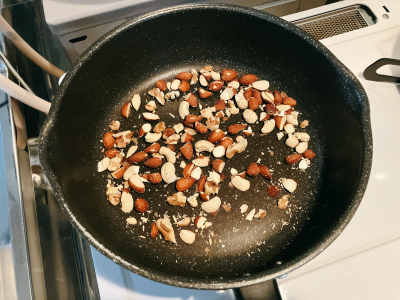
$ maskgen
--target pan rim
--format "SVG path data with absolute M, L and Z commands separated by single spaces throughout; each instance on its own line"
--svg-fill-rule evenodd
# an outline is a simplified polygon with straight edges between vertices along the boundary
M 100 252 L 118 264 L 142 276 L 155 281 L 184 288 L 207 289 L 222 289 L 242 287 L 252 285 L 284 275 L 298 268 L 317 256 L 324 250 L 340 235 L 355 213 L 361 201 L 368 183 L 372 162 L 372 132 L 370 122 L 370 115 L 369 102 L 363 86 L 351 71 L 345 66 L 322 44 L 313 37 L 291 23 L 270 14 L 250 8 L 227 4 L 214 4 L 202 3 L 200 4 L 187 4 L 170 7 L 148 13 L 126 22 L 118 26 L 101 37 L 80 56 L 66 76 L 54 100 L 40 133 L 39 140 L 39 156 L 43 168 L 55 193 L 57 201 L 70 222 L 78 232 L 82 235 Z M 62 99 L 68 85 L 83 63 L 91 57 L 96 50 L 109 40 L 116 36 L 122 31 L 158 16 L 169 14 L 175 11 L 188 10 L 194 9 L 217 9 L 249 14 L 261 19 L 266 19 L 276 25 L 288 28 L 292 33 L 297 35 L 325 56 L 337 70 L 353 83 L 361 103 L 362 111 L 360 111 L 363 127 L 363 158 L 360 179 L 353 196 L 349 203 L 350 207 L 337 221 L 328 232 L 324 234 L 320 241 L 311 247 L 304 253 L 300 254 L 295 258 L 269 270 L 253 274 L 246 277 L 239 277 L 231 279 L 199 279 L 176 276 L 143 267 L 139 267 L 126 261 L 113 253 L 105 247 L 85 229 L 77 216 L 72 212 L 55 175 L 47 162 L 48 152 L 46 140 L 55 123 L 50 121 L 56 117 Z

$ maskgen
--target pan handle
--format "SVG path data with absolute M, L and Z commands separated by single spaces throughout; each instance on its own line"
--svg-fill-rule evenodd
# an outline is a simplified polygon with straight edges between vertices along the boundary
M 255 285 L 243 287 L 242 288 L 234 289 L 234 292 L 236 300 L 282 300 L 278 286 L 277 282 L 274 278 L 273 280 L 269 280 Z
M 400 83 L 400 79 L 399 77 L 384 75 L 377 74 L 377 70 L 381 67 L 385 65 L 400 65 L 400 60 L 387 58 L 383 58 L 378 60 L 366 68 L 364 72 L 363 73 L 364 78 L 371 81 L 384 82 L 396 83 Z
M 51 104 L 44 100 L 29 92 L 13 82 L 6 77 L 0 73 L 0 89 L 2 90 L 10 96 L 32 107 L 33 108 L 43 112 L 47 114 L 50 108 Z

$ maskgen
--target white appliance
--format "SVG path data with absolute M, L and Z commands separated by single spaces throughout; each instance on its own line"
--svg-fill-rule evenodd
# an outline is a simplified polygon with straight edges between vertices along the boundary
M 400 139 L 397 134 L 400 106 L 400 87 L 395 84 L 366 81 L 362 75 L 365 68 L 382 57 L 400 59 L 400 2 L 396 0 L 348 0 L 283 17 L 289 21 L 295 21 L 357 4 L 366 5 L 376 17 L 374 25 L 321 40 L 356 76 L 360 80 L 366 91 L 370 102 L 373 138 L 373 162 L 370 180 L 363 200 L 353 219 L 341 235 L 319 256 L 304 266 L 292 272 L 284 279 L 278 280 L 282 298 L 290 300 L 337 299 L 361 299 L 365 300 L 386 299 L 400 299 L 400 290 L 398 286 L 400 279 L 400 223 L 399 219 L 400 203 L 397 189 L 400 177 L 400 160 L 397 153 L 400 148 Z M 224 291 L 206 291 L 192 290 L 173 287 L 151 281 L 130 272 L 116 264 L 92 248 L 92 252 L 101 299 L 134 299 L 138 300 L 159 299 L 235 299 L 232 290 Z M 127 2 L 123 1 L 111 3 L 106 1 L 100 2 L 90 11 L 90 4 L 79 5 L 74 1 L 70 9 L 81 9 L 85 13 L 90 13 L 90 19 L 94 22 L 102 15 L 112 12 L 112 7 L 119 6 L 115 13 L 119 18 L 95 28 L 97 34 L 100 29 L 105 32 L 132 16 L 123 15 L 123 7 Z M 61 10 L 58 15 L 58 21 L 48 14 L 46 18 L 55 33 L 66 24 L 79 24 L 79 15 L 69 10 Z M 69 58 L 75 57 L 91 44 L 92 40 L 88 39 L 69 52 Z M 379 72 L 400 76 L 400 68 L 384 67 Z M 45 11 L 55 5 L 62 2 L 44 1 Z M 67 19 L 73 14 L 75 19 L 63 24 L 62 14 Z M 63 43 L 71 37 L 63 34 L 60 38 Z M 152 1 L 137 1 L 143 3 Z

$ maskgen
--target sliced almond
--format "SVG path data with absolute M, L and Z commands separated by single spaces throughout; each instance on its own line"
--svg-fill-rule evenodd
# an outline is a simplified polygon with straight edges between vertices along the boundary
M 196 234 L 193 232 L 189 230 L 181 230 L 180 233 L 180 238 L 187 244 L 192 244 L 194 243 L 196 238 Z

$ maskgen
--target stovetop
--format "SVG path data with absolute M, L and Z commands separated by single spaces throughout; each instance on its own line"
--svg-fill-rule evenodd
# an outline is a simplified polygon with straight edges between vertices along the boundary
M 362 74 L 366 67 L 383 57 L 400 59 L 400 7 L 397 0 L 368 0 L 360 1 L 348 0 L 284 17 L 287 21 L 294 21 L 355 4 L 362 4 L 368 7 L 377 18 L 375 25 L 329 38 L 321 40 L 356 76 L 365 88 L 370 102 L 373 139 L 373 161 L 370 180 L 363 200 L 353 219 L 340 236 L 321 254 L 310 262 L 289 274 L 286 278 L 277 280 L 283 299 L 400 299 L 400 292 L 397 285 L 400 280 L 400 223 L 397 219 L 400 203 L 397 199 L 397 188 L 400 177 L 400 160 L 396 155 L 400 140 L 397 136 L 397 115 L 400 110 L 400 86 L 395 84 L 373 82 L 365 80 Z M 77 250 L 84 259 L 77 263 L 83 271 L 81 275 L 89 292 L 87 299 L 152 299 L 235 299 L 232 290 L 222 291 L 203 291 L 178 288 L 154 282 L 139 276 L 119 266 L 91 247 L 90 248 L 78 237 L 73 238 L 78 245 Z M 400 76 L 400 68 L 386 67 L 381 70 L 384 74 Z M 35 148 L 35 140 L 30 140 L 30 149 Z M 31 165 L 35 165 L 35 160 L 31 154 Z M 93 260 L 85 265 L 85 260 Z M 10 157 L 10 149 L 6 147 Z

